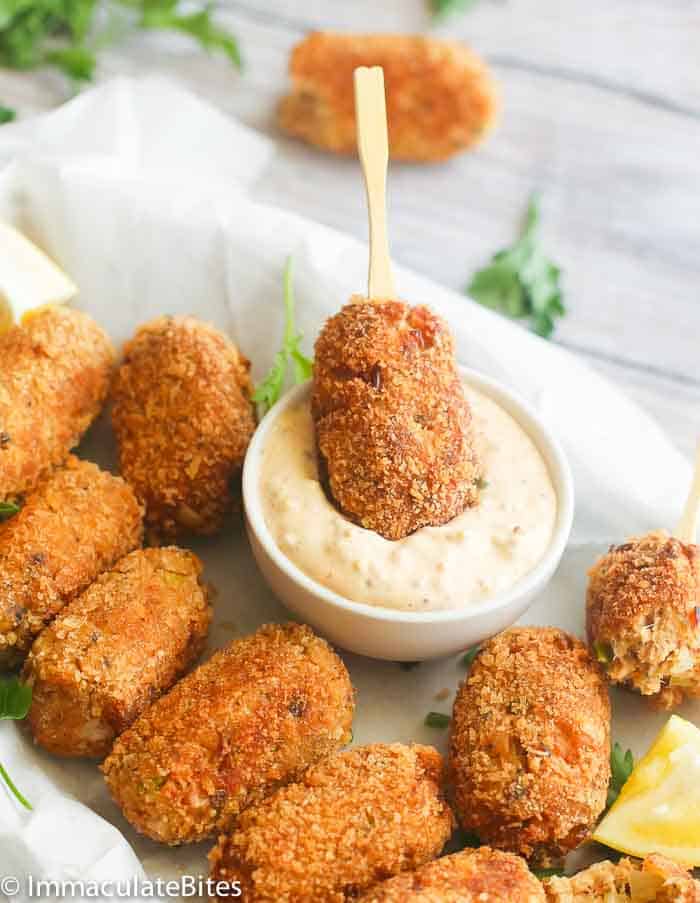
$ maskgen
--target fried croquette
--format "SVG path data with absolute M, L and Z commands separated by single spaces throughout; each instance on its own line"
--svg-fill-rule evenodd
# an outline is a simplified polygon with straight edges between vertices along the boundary
M 41 308 L 25 317 L 23 323 L 0 335 L 0 500 L 15 499 L 31 492 L 52 469 L 64 462 L 100 411 L 108 391 L 114 359 L 114 351 L 106 334 L 87 314 L 57 304 Z
M 512 854 L 481 847 L 477 849 L 468 849 L 433 861 L 412 872 L 404 872 L 374 887 L 359 898 L 360 903 L 505 903 L 545 903 L 545 897 L 541 882 L 531 873 L 523 859 Z
M 384 69 L 390 153 L 394 159 L 421 162 L 442 161 L 471 147 L 489 132 L 497 118 L 498 96 L 494 79 L 486 66 L 475 53 L 462 44 L 421 36 L 397 35 L 360 35 L 315 32 L 311 34 L 294 48 L 290 61 L 292 92 L 281 101 L 277 119 L 283 130 L 317 147 L 340 154 L 356 154 L 356 133 L 353 85 L 353 71 L 360 66 L 380 66 Z
M 567 853 L 583 843 L 605 806 L 610 776 L 610 705 L 607 688 L 597 664 L 591 659 L 584 644 L 557 628 L 518 627 L 502 632 L 483 646 L 458 692 L 451 727 L 449 766 L 455 789 L 458 816 L 464 829 L 475 833 L 483 843 L 521 855 L 542 865 L 555 864 Z
M 641 863 L 626 858 L 614 863 L 609 861 L 599 862 L 570 878 L 557 877 L 545 880 L 546 899 L 552 903 L 700 903 L 700 882 L 694 881 L 688 871 L 660 855 L 654 854 L 649 856 Z
M 687 696 L 700 696 L 700 557 L 697 545 L 688 545 L 662 531 L 656 531 L 611 548 L 590 570 L 587 594 L 587 631 L 591 648 L 611 681 L 630 687 L 647 696 L 659 707 L 671 710 Z
M 355 697 L 345 665 L 327 644 L 304 625 L 265 625 L 253 635 L 230 643 L 159 699 L 118 739 L 102 767 L 110 792 L 134 828 L 152 839 L 172 845 L 200 840 L 227 828 L 245 807 L 298 776 L 308 766 L 349 742 Z
M 316 343 L 312 403 L 321 474 L 337 506 L 349 519 L 390 539 L 399 539 L 424 526 L 443 524 L 478 502 L 478 487 L 481 475 L 473 440 L 471 415 L 454 358 L 453 341 L 446 323 L 424 307 L 411 307 L 399 300 L 370 301 L 357 297 L 326 322 Z
M 21 510 L 0 528 L 0 667 L 11 667 L 23 659 L 37 634 L 71 601 L 120 558 L 140 545 L 142 537 L 142 511 L 130 487 L 121 479 L 101 470 L 94 464 L 71 456 L 63 467 L 52 472 L 27 499 Z
M 146 524 L 163 537 L 173 537 L 186 533 L 212 534 L 218 531 L 237 501 L 243 458 L 255 427 L 248 362 L 229 339 L 213 327 L 191 317 L 161 317 L 141 327 L 124 349 L 125 358 L 113 386 L 113 424 L 118 443 L 121 472 L 146 506 Z
M 392 875 L 422 865 L 439 854 L 453 829 L 453 814 L 441 794 L 443 759 L 433 747 L 377 744 L 353 749 L 322 761 L 305 772 L 296 783 L 288 785 L 242 812 L 231 834 L 221 836 L 209 856 L 213 880 L 240 883 L 242 898 L 250 903 L 303 903 L 336 903 L 357 898 L 364 889 Z
M 23 680 L 34 688 L 28 724 L 36 742 L 53 754 L 104 758 L 116 738 L 164 691 L 168 689 L 203 650 L 211 617 L 206 590 L 200 581 L 202 565 L 193 553 L 173 548 L 136 550 L 119 561 L 113 569 L 100 576 L 82 595 L 65 608 L 37 638 L 24 665 Z

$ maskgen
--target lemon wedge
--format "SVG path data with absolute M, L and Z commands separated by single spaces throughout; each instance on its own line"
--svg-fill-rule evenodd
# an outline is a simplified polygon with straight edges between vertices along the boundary
M 645 756 L 640 760 L 622 789 L 618 798 L 593 835 L 594 840 L 621 852 L 641 858 L 651 853 L 658 853 L 686 866 L 700 866 L 700 728 L 677 716 L 672 716 L 662 730 Z
M 0 333 L 5 332 L 15 321 L 19 321 L 25 313 L 43 305 L 68 302 L 77 294 L 77 287 L 45 254 L 17 230 L 6 224 L 0 223 Z

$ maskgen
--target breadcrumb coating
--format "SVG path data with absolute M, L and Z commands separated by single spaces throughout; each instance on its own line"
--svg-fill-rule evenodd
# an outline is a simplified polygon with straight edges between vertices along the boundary
M 491 130 L 497 118 L 499 103 L 495 81 L 486 65 L 473 51 L 459 43 L 421 36 L 389 34 L 367 35 L 314 32 L 295 47 L 290 59 L 291 93 L 281 101 L 278 113 L 279 124 L 283 130 L 317 147 L 340 154 L 357 153 L 353 77 L 354 69 L 359 66 L 382 66 L 385 78 L 390 155 L 395 159 L 421 162 L 442 161 L 473 146 Z
M 449 766 L 455 789 L 458 816 L 464 829 L 475 833 L 483 843 L 519 854 L 542 865 L 557 864 L 562 857 L 585 841 L 605 805 L 610 776 L 610 703 L 604 678 L 582 642 L 556 628 L 516 627 L 502 633 L 483 645 L 457 695 L 451 727 Z
M 305 768 L 344 745 L 350 738 L 355 695 L 345 666 L 329 645 L 304 625 L 266 625 L 249 637 L 232 642 L 161 697 L 118 739 L 102 767 L 111 794 L 135 829 L 155 840 L 172 845 L 200 840 L 227 828 L 242 810 L 278 787 L 298 777 Z
M 378 885 L 359 897 L 360 903 L 505 903 L 545 903 L 545 894 L 541 883 L 529 870 L 524 860 L 511 854 L 482 847 L 478 849 L 468 849 L 433 861 L 412 872 L 405 872 Z
M 53 468 L 63 463 L 100 411 L 108 391 L 114 359 L 114 351 L 106 334 L 87 314 L 61 305 L 42 307 L 26 316 L 23 323 L 0 335 L 0 500 L 14 499 L 32 491 Z
M 191 317 L 161 317 L 141 327 L 124 349 L 125 360 L 118 372 L 113 389 L 113 424 L 118 443 L 121 472 L 146 505 L 146 524 L 163 537 L 175 537 L 186 533 L 211 534 L 221 529 L 226 515 L 233 509 L 240 495 L 240 475 L 245 452 L 255 427 L 248 362 L 229 339 L 213 327 Z
M 0 528 L 0 667 L 11 667 L 24 658 L 37 634 L 71 601 L 120 558 L 140 545 L 142 537 L 142 511 L 130 487 L 121 479 L 99 469 L 96 465 L 71 456 L 64 466 L 45 479 L 27 499 L 20 511 Z
M 590 570 L 587 597 L 587 627 L 589 643 L 611 681 L 630 687 L 647 696 L 660 708 L 671 709 L 680 704 L 685 696 L 700 696 L 700 558 L 697 545 L 686 545 L 663 530 L 630 539 L 622 545 L 612 547 Z
M 193 553 L 172 548 L 136 550 L 120 560 L 113 569 L 100 576 L 82 595 L 67 606 L 36 640 L 23 668 L 23 680 L 33 686 L 33 699 L 27 722 L 36 742 L 52 753 L 65 756 L 105 757 L 116 738 L 163 692 L 168 689 L 203 650 L 211 617 L 206 590 L 200 580 L 203 565 Z
M 608 861 L 600 862 L 570 878 L 552 878 L 545 881 L 546 899 L 552 903 L 700 903 L 700 882 L 694 881 L 688 871 L 662 856 L 653 853 L 641 863 L 624 858 L 617 863 Z
M 401 871 L 415 868 L 438 855 L 452 832 L 453 814 L 441 794 L 443 759 L 433 747 L 377 744 L 350 750 L 327 759 L 306 771 L 297 783 L 291 784 L 243 811 L 231 834 L 221 836 L 210 857 L 212 879 L 227 882 L 240 881 L 243 899 L 250 903 L 340 903 L 357 898 L 367 887 Z
M 397 300 L 370 301 L 356 296 L 325 324 L 316 342 L 312 405 L 322 475 L 337 506 L 349 519 L 390 539 L 399 539 L 424 526 L 443 524 L 478 502 L 478 485 L 481 474 L 473 442 L 471 415 L 454 357 L 453 342 L 447 324 L 425 307 L 411 307 Z

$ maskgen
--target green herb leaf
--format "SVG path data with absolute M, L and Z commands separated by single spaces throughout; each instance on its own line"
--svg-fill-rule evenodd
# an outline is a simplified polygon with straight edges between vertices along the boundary
M 441 18 L 454 14 L 464 12 L 476 5 L 479 0 L 429 0 L 430 9 L 434 17 Z
M 0 678 L 0 720 L 20 720 L 26 717 L 31 705 L 32 695 L 32 688 L 22 682 L 16 677 L 10 678 Z M 18 789 L 1 763 L 0 764 L 0 777 L 19 802 L 26 808 L 32 810 L 31 805 Z
M 424 722 L 425 726 L 433 728 L 444 729 L 448 727 L 451 720 L 449 716 L 445 714 L 437 712 L 429 712 L 426 716 Z
M 19 505 L 13 502 L 4 501 L 0 501 L 0 522 L 8 519 L 18 513 L 20 509 Z
M 176 30 L 192 36 L 206 50 L 212 52 L 217 50 L 223 52 L 237 68 L 242 69 L 242 61 L 237 42 L 226 30 L 216 25 L 211 16 L 211 9 L 208 5 L 204 9 L 188 14 L 180 14 L 176 12 L 176 5 L 168 0 L 160 3 L 145 2 L 141 25 L 145 29 L 158 28 Z
M 462 657 L 461 662 L 464 668 L 468 669 L 470 668 L 481 649 L 481 645 L 476 645 L 468 650 Z
M 299 344 L 303 336 L 296 331 L 294 314 L 295 304 L 293 285 L 293 262 L 290 256 L 285 267 L 284 283 L 285 327 L 282 349 L 276 353 L 273 364 L 266 377 L 256 388 L 252 397 L 254 402 L 260 406 L 263 415 L 278 401 L 283 391 L 288 365 L 292 365 L 294 379 L 297 384 L 307 380 L 312 376 L 313 362 L 301 352 Z
M 634 768 L 634 758 L 633 753 L 628 749 L 625 753 L 620 745 L 617 741 L 612 748 L 610 761 L 611 767 L 611 779 L 608 791 L 606 807 L 610 808 L 617 799 L 624 785 L 629 778 Z
M 537 868 L 531 869 L 532 873 L 540 880 L 544 880 L 553 877 L 559 877 L 565 875 L 564 869 L 559 867 L 553 867 L 551 868 Z
M 550 337 L 555 327 L 555 319 L 564 315 L 565 310 L 560 282 L 561 271 L 545 255 L 539 243 L 538 232 L 540 215 L 538 197 L 534 194 L 530 199 L 520 237 L 514 245 L 495 254 L 489 265 L 476 272 L 467 289 L 468 294 L 481 304 L 515 319 L 528 319 L 532 330 L 537 334 L 546 338 Z
M 614 652 L 610 644 L 599 641 L 593 642 L 593 649 L 598 662 L 603 665 L 608 665 L 614 660 Z
M 0 104 L 0 125 L 8 123 L 14 121 L 16 117 L 16 112 L 11 108 Z

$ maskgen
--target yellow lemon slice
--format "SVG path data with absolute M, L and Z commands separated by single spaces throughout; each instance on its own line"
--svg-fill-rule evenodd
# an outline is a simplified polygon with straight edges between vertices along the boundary
M 47 304 L 64 303 L 76 296 L 77 289 L 73 282 L 44 253 L 13 227 L 0 222 L 0 334 L 29 311 Z
M 676 716 L 672 716 L 647 753 L 638 763 L 613 806 L 601 822 L 593 836 L 595 840 L 621 852 L 642 858 L 651 853 L 659 853 L 687 866 L 700 866 L 700 730 L 695 725 Z

